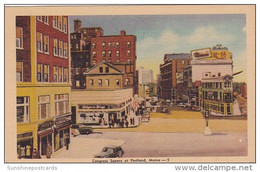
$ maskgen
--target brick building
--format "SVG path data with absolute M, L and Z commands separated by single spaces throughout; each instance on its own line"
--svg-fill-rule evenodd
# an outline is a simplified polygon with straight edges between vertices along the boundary
M 160 84 L 161 98 L 166 100 L 167 99 L 171 100 L 176 103 L 182 101 L 183 97 L 183 71 L 184 67 L 189 65 L 191 60 L 191 55 L 188 53 L 181 53 L 179 54 L 165 54 L 164 59 L 164 64 L 161 64 L 160 67 L 161 82 Z
M 70 60 L 68 26 L 68 16 L 16 16 L 16 60 L 17 100 L 16 104 L 17 114 L 17 145 L 21 158 L 31 158 L 33 148 L 37 149 L 41 155 L 46 155 L 47 145 L 49 142 L 52 147 L 52 151 L 56 151 L 64 146 L 63 140 L 65 132 L 70 132 L 70 99 L 69 97 L 71 84 L 69 80 Z
M 100 63 L 101 62 L 108 62 L 112 64 L 118 69 L 122 71 L 124 74 L 123 78 L 124 82 L 124 87 L 127 88 L 133 88 L 135 93 L 137 94 L 136 70 L 136 36 L 132 35 L 126 35 L 126 31 L 122 30 L 120 35 L 114 35 L 104 36 L 102 31 L 98 29 L 96 37 L 92 37 L 91 40 L 91 51 L 90 60 L 91 66 L 93 66 Z
M 79 20 L 74 20 L 74 30 L 75 31 L 70 34 L 71 47 L 71 76 L 72 88 L 75 89 L 85 89 L 86 87 L 86 79 L 84 74 L 83 73 L 85 72 L 91 67 L 90 62 L 90 51 L 91 45 L 90 47 L 91 41 L 91 37 L 96 37 L 97 31 L 100 31 L 102 36 L 103 34 L 103 29 L 100 27 L 82 27 L 81 25 L 81 21 Z

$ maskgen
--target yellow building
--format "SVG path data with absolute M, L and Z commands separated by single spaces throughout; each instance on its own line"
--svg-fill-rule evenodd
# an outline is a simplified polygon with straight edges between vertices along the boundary
M 69 79 L 70 64 L 69 47 L 68 49 L 69 42 L 68 17 L 64 16 L 18 16 L 16 19 L 16 72 L 17 82 L 16 86 L 17 98 L 17 152 L 18 158 L 32 158 L 33 149 L 38 150 L 41 155 L 46 155 L 47 146 L 48 142 L 52 147 L 52 153 L 64 146 L 64 133 L 69 132 L 70 130 L 71 119 L 70 104 L 70 89 L 71 85 Z M 50 42 L 54 42 L 59 41 L 64 46 L 56 47 L 54 43 L 52 47 Z M 54 30 L 59 33 L 60 36 L 54 35 Z M 57 27 L 61 24 L 64 27 Z M 58 69 L 56 74 L 56 69 Z

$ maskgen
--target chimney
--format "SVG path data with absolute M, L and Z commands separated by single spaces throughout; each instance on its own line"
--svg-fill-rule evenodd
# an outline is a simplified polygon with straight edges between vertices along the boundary
M 80 33 L 81 24 L 81 20 L 74 20 L 74 32 L 78 33 L 79 31 Z
M 97 30 L 96 35 L 96 37 L 101 37 L 101 30 Z
M 120 34 L 121 32 L 121 36 L 125 36 L 126 34 L 125 30 L 121 30 Z

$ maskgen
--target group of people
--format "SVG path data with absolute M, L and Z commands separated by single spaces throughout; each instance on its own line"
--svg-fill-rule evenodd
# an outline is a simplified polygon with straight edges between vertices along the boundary
M 26 154 L 28 157 L 30 154 L 32 159 L 41 159 L 41 156 L 39 151 L 35 148 L 33 150 L 32 155 L 29 153 L 31 152 L 30 149 L 32 147 L 27 147 L 26 151 L 24 151 L 23 146 L 22 148 L 19 144 L 17 147 L 17 158 L 20 159 L 23 157 L 23 154 Z M 47 159 L 51 158 L 52 152 L 52 146 L 49 141 L 46 148 L 46 157 Z M 69 150 L 70 138 L 69 133 L 66 133 L 64 138 L 66 149 L 67 150 Z
M 112 117 L 109 121 L 109 128 L 115 127 L 119 127 L 124 128 L 124 127 L 128 128 L 129 126 L 129 122 L 127 114 L 126 116 L 125 116 L 121 119 L 115 119 Z M 134 125 L 135 124 L 135 120 L 134 117 L 132 118 L 130 118 L 130 125 Z

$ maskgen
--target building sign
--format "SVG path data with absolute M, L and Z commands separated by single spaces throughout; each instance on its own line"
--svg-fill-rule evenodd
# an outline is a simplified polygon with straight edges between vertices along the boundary
M 223 51 L 220 50 L 216 51 L 212 51 L 212 57 L 215 59 L 230 59 L 230 56 L 229 51 Z
M 53 121 L 47 121 L 43 123 L 38 125 L 38 129 L 39 131 L 47 129 L 52 127 L 54 123 Z
M 26 133 L 19 134 L 18 133 L 17 138 L 30 137 L 32 136 L 32 132 L 28 132 Z
M 183 83 L 183 73 L 181 72 L 177 72 L 176 75 L 177 84 Z
M 211 49 L 210 48 L 207 48 L 203 49 L 195 50 L 191 51 L 192 57 L 192 58 L 196 60 L 197 59 L 201 59 L 211 57 Z
M 124 102 L 118 105 L 93 105 L 81 104 L 77 105 L 79 106 L 79 109 L 117 109 L 125 106 L 125 103 Z
M 69 116 L 65 116 L 57 118 L 56 118 L 55 122 L 55 126 L 56 128 L 60 128 L 71 124 L 71 115 L 67 115 Z

